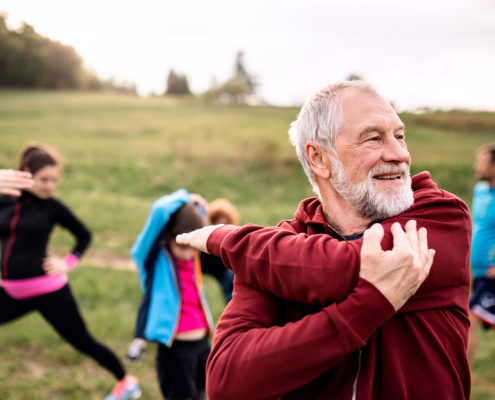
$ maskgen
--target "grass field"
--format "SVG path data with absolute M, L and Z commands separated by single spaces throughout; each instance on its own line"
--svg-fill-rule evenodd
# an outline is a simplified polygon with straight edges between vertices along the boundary
M 141 98 L 102 94 L 10 91 L 0 91 L 0 168 L 14 168 L 19 149 L 30 140 L 49 143 L 59 149 L 66 158 L 64 177 L 57 195 L 75 211 L 94 233 L 94 239 L 89 255 L 125 258 L 145 219 L 152 201 L 181 187 L 201 194 L 208 200 L 223 197 L 230 199 L 240 212 L 242 223 L 273 225 L 282 219 L 291 218 L 300 200 L 311 195 L 311 190 L 287 137 L 288 124 L 297 116 L 298 109 L 265 107 L 261 108 L 206 105 L 195 99 Z M 75 353 L 55 335 L 38 315 L 0 328 L 0 399 L 99 399 L 112 387 L 112 377 L 84 357 Z M 400 115 L 407 127 L 407 140 L 412 159 L 413 174 L 428 169 L 439 186 L 458 195 L 470 204 L 472 186 L 475 181 L 472 170 L 473 150 L 484 143 L 495 140 L 495 114 L 454 111 L 449 113 L 407 114 Z M 98 268 L 84 263 L 70 275 L 72 285 L 91 331 L 122 355 L 132 335 L 135 313 L 140 296 L 134 272 Z M 482 335 L 480 352 L 473 369 L 473 399 L 495 399 L 495 338 L 491 331 Z M 152 349 L 143 366 L 130 370 L 141 377 L 146 398 L 159 399 L 154 375 Z M 217 318 L 222 311 L 223 303 L 216 282 L 206 279 L 209 301 Z M 52 240 L 52 248 L 61 251 L 72 246 L 72 237 L 57 229 Z

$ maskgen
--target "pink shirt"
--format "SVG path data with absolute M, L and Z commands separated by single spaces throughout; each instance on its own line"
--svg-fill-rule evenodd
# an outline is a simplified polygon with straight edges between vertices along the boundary
M 194 265 L 193 260 L 185 261 L 176 260 L 179 271 L 179 278 L 182 291 L 182 296 L 181 313 L 177 333 L 181 333 L 199 329 L 206 329 L 207 325 L 194 279 Z

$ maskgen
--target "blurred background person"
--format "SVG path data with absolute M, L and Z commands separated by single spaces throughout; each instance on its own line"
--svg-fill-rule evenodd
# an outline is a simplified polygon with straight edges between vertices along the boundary
M 206 206 L 206 201 L 198 194 L 190 194 L 183 188 L 169 195 L 164 196 L 153 203 L 146 222 L 131 250 L 131 254 L 138 268 L 138 275 L 144 296 L 138 311 L 134 340 L 130 345 L 125 360 L 130 363 L 138 363 L 143 359 L 147 340 L 158 342 L 156 368 L 160 387 L 163 397 L 169 400 L 205 400 L 206 363 L 210 350 L 208 335 L 214 331 L 213 321 L 204 294 L 199 256 L 198 252 L 189 246 L 178 245 L 175 240 L 177 235 L 190 232 L 203 227 L 203 220 L 196 208 Z
M 471 251 L 471 264 L 473 277 L 472 290 L 472 296 L 470 302 L 470 316 L 471 324 L 468 343 L 468 359 L 472 366 L 478 345 L 478 328 L 481 323 L 486 329 L 495 326 L 495 143 L 490 143 L 479 148 L 476 152 L 476 162 L 474 167 L 476 176 L 480 181 L 474 186 L 472 211 L 473 227 L 473 235 Z
M 216 257 L 206 253 L 201 252 L 201 262 L 203 273 L 209 274 L 214 276 L 220 284 L 226 303 L 228 303 L 232 298 L 234 272 L 225 267 L 220 257 Z M 207 217 L 208 225 L 217 225 L 224 224 L 239 225 L 240 221 L 238 212 L 228 200 L 224 199 L 217 199 L 208 204 Z
M 224 199 L 217 199 L 208 204 L 206 200 L 198 194 L 190 193 L 190 203 L 199 213 L 207 225 L 213 225 L 226 224 L 239 225 L 240 220 L 238 212 L 228 200 Z M 201 269 L 203 274 L 208 274 L 214 276 L 220 285 L 226 304 L 232 299 L 234 272 L 225 267 L 220 257 L 216 257 L 206 253 L 200 252 Z M 128 351 L 123 361 L 131 365 L 139 365 L 145 356 L 146 342 L 144 338 L 144 333 L 140 333 L 136 326 L 135 338 L 129 346 Z M 144 317 L 138 317 L 138 326 L 140 320 Z
M 63 203 L 52 197 L 59 183 L 62 173 L 61 156 L 49 146 L 30 142 L 20 153 L 18 171 L 0 171 L 0 202 L 0 227 L 2 288 L 0 286 L 0 325 L 12 321 L 32 311 L 38 311 L 54 328 L 60 335 L 78 350 L 88 355 L 113 374 L 117 380 L 114 390 L 105 399 L 109 400 L 124 399 L 138 399 L 141 395 L 137 378 L 127 375 L 121 364 L 112 351 L 94 339 L 87 330 L 68 282 L 67 273 L 75 268 L 79 260 L 91 241 L 91 234 L 85 226 Z M 47 256 L 47 248 L 49 237 L 56 223 L 69 230 L 76 240 L 73 250 L 63 259 Z

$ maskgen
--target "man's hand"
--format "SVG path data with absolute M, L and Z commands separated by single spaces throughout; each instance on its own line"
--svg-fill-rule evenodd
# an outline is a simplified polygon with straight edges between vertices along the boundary
M 394 223 L 391 229 L 394 239 L 394 248 L 390 251 L 382 251 L 380 243 L 384 234 L 383 227 L 379 224 L 375 224 L 364 233 L 363 245 L 361 251 L 361 263 L 360 276 L 374 285 L 389 300 L 396 310 L 400 309 L 405 303 L 418 289 L 429 274 L 435 253 L 435 250 L 428 249 L 426 228 L 416 229 L 416 221 L 410 220 L 406 225 L 405 233 L 399 223 Z
M 222 224 L 218 225 L 213 225 L 207 226 L 203 228 L 186 234 L 178 235 L 176 238 L 176 242 L 181 245 L 188 245 L 195 248 L 201 252 L 208 253 L 206 244 L 209 237 L 212 232 L 216 229 L 225 225 Z
M 69 270 L 64 260 L 52 257 L 47 257 L 43 259 L 43 263 L 42 267 L 46 275 L 59 274 L 66 274 Z
M 28 172 L 0 169 L 0 195 L 17 196 L 21 195 L 20 189 L 27 189 L 33 186 L 34 182 L 32 178 L 32 174 Z

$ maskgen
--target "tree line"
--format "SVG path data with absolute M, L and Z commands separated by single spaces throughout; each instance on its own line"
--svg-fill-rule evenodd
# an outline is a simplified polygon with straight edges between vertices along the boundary
M 119 85 L 111 81 L 105 81 L 100 79 L 93 73 L 83 68 L 83 61 L 74 48 L 52 40 L 37 33 L 31 25 L 24 23 L 21 28 L 14 30 L 7 27 L 5 15 L 0 14 L 0 87 L 58 89 L 82 89 L 97 90 L 108 89 L 127 92 L 135 92 L 135 85 Z
M 43 36 L 36 32 L 34 27 L 24 22 L 19 29 L 9 29 L 6 22 L 6 15 L 0 13 L 0 88 L 64 89 L 109 90 L 136 94 L 136 86 L 132 84 L 118 84 L 112 80 L 102 80 L 94 73 L 84 68 L 83 61 L 74 48 Z M 244 56 L 242 52 L 237 52 L 232 77 L 222 83 L 213 82 L 211 88 L 201 95 L 208 101 L 218 101 L 229 104 L 243 104 L 257 99 L 253 96 L 257 86 L 256 77 L 247 72 L 244 61 Z M 170 70 L 166 84 L 165 95 L 190 95 L 191 93 L 186 75 Z

